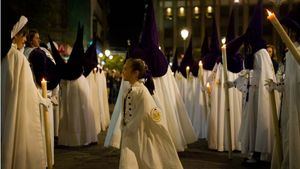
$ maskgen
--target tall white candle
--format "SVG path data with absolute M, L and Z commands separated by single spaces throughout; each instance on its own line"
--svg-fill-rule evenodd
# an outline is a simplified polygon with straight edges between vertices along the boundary
M 231 159 L 232 157 L 232 149 L 231 132 L 231 128 L 230 115 L 229 98 L 229 93 L 227 85 L 224 85 L 225 89 L 225 109 L 227 124 L 227 130 L 228 136 L 227 134 L 228 148 L 228 158 Z M 228 79 L 227 70 L 227 60 L 226 47 L 226 43 L 225 45 L 226 40 L 224 37 L 222 40 L 222 44 L 223 44 L 221 48 L 222 52 L 223 69 L 224 75 L 224 83 L 227 83 Z
M 295 46 L 282 26 L 278 20 L 275 14 L 267 10 L 268 15 L 267 19 L 270 20 L 270 21 L 280 36 L 282 40 L 286 45 L 287 47 L 290 51 L 295 59 L 298 63 L 300 66 L 300 54 Z
M 46 146 L 47 161 L 48 169 L 52 169 L 52 157 L 51 142 L 50 129 L 49 125 L 49 121 L 48 116 L 49 118 L 49 113 L 46 107 L 44 107 L 44 125 L 45 134 Z M 42 92 L 42 94 L 43 98 L 47 98 L 47 81 L 43 78 L 41 82 Z

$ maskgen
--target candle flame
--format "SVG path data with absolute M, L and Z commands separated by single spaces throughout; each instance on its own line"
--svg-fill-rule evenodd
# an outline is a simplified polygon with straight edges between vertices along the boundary
M 226 37 L 222 38 L 221 43 L 222 41 L 223 46 L 226 42 L 226 38 L 224 38 Z
M 210 84 L 208 82 L 206 85 L 207 88 L 210 88 Z
M 272 11 L 271 13 L 267 8 L 266 10 L 268 14 L 268 16 L 269 16 L 273 15 Z
M 42 78 L 42 82 L 46 82 L 45 78 Z
M 189 70 L 191 68 L 188 66 L 187 65 L 186 70 Z
M 199 62 L 199 66 L 202 66 L 203 65 L 201 59 Z

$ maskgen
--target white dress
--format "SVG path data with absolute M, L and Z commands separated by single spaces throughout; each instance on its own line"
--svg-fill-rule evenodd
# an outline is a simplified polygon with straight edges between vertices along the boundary
M 163 113 L 162 116 L 163 123 L 166 127 L 171 136 L 177 150 L 178 151 L 184 151 L 188 144 L 196 141 L 197 137 L 195 133 L 190 119 L 187 112 L 181 96 L 178 89 L 174 76 L 169 68 L 168 71 L 163 77 L 153 78 L 155 89 L 153 97 L 156 103 Z M 104 144 L 105 147 L 112 146 L 118 148 L 120 147 L 121 132 L 120 130 L 121 118 L 120 114 L 121 114 L 122 97 L 122 93 L 129 88 L 129 83 L 122 81 L 119 92 L 116 104 L 112 116 L 111 121 Z
M 29 64 L 24 54 L 17 50 L 17 46 L 13 44 L 7 55 L 2 61 L 1 68 L 1 110 L 2 114 L 1 121 L 2 143 L 1 145 L 2 153 L 2 159 L 1 161 L 3 169 L 41 169 L 46 167 L 46 159 L 43 147 L 43 142 L 41 122 L 41 114 L 39 106 L 41 96 L 39 94 L 35 84 Z
M 108 127 L 110 122 L 110 117 L 109 106 L 108 99 L 107 84 L 105 74 L 103 70 L 102 69 L 101 74 L 99 71 L 96 77 L 96 81 L 98 86 L 98 90 L 100 103 L 100 118 L 101 128 L 104 132 Z
M 119 168 L 122 169 L 153 169 L 151 168 L 160 169 L 183 169 L 170 135 L 163 125 L 161 120 L 162 116 L 147 88 L 140 82 L 136 82 L 130 87 L 128 91 L 125 91 L 125 98 L 123 99 L 122 114 L 122 130 L 121 153 Z
M 246 102 L 241 126 L 240 131 L 240 138 L 242 149 L 242 153 L 261 152 L 261 160 L 265 160 L 267 161 L 271 160 L 271 156 L 275 139 L 274 135 L 274 131 L 272 119 L 272 105 L 270 99 L 271 95 L 265 86 L 266 80 L 271 79 L 276 82 L 276 79 L 271 60 L 269 55 L 265 49 L 261 49 L 254 54 L 254 63 L 253 72 L 250 76 L 250 81 L 249 94 L 248 101 Z M 279 104 L 279 96 L 275 93 L 276 106 L 280 105 Z
M 78 79 L 70 81 L 71 80 L 61 80 L 60 84 L 61 90 L 61 118 L 59 124 L 59 131 L 58 136 L 59 134 L 58 144 L 68 146 L 77 146 L 86 145 L 93 142 L 97 142 L 97 139 L 95 123 L 93 111 L 91 105 L 91 98 L 89 94 L 89 86 L 87 80 L 82 74 Z
M 300 169 L 300 110 L 300 106 L 299 102 L 300 92 L 300 67 L 290 52 L 286 52 L 286 69 L 283 99 L 283 106 L 281 114 L 282 139 L 283 145 L 283 162 L 282 169 Z M 300 47 L 299 43 L 295 43 L 295 47 L 296 45 L 299 52 L 300 51 Z
M 209 78 L 214 80 L 211 83 L 211 96 L 210 94 L 211 102 L 211 109 L 210 113 L 208 117 L 208 144 L 209 148 L 214 150 L 223 151 L 228 150 L 228 138 L 227 123 L 225 107 L 225 97 L 224 78 L 224 74 L 223 65 L 220 63 L 215 65 L 214 70 L 215 74 L 210 75 L 215 77 Z M 238 133 L 240 125 L 242 100 L 242 94 L 236 88 L 231 88 L 228 93 L 229 95 L 230 125 L 231 123 L 231 141 L 232 145 L 231 150 L 240 150 L 240 144 L 238 140 Z M 228 71 L 228 81 L 234 80 L 237 76 L 237 74 Z

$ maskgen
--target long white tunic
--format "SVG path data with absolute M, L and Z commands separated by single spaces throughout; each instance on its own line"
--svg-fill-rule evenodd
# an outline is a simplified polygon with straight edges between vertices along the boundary
M 271 96 L 269 92 L 265 86 L 266 80 L 271 79 L 276 82 L 276 79 L 271 60 L 269 55 L 265 49 L 261 49 L 254 54 L 254 66 L 252 76 L 250 76 L 250 84 L 248 101 L 246 102 L 244 111 L 243 116 L 243 122 L 241 126 L 240 132 L 240 136 L 242 147 L 242 153 L 261 152 L 261 160 L 270 160 L 274 142 L 274 130 L 272 122 L 272 111 Z M 277 106 L 279 101 L 278 95 L 275 95 Z
M 78 79 L 70 81 L 61 80 L 60 84 L 61 90 L 61 117 L 59 125 L 59 131 L 58 136 L 59 134 L 58 144 L 68 146 L 75 146 L 86 145 L 92 142 L 97 142 L 95 123 L 93 111 L 91 105 L 91 99 L 89 93 L 89 86 L 87 80 L 81 75 Z
M 153 97 L 156 103 L 163 113 L 162 116 L 163 123 L 166 127 L 170 134 L 177 150 L 178 151 L 184 151 L 188 144 L 196 141 L 197 137 L 195 133 L 190 119 L 187 112 L 181 96 L 178 89 L 175 79 L 170 69 L 163 77 L 154 78 L 155 90 Z M 125 91 L 129 88 L 129 83 L 122 81 L 119 92 L 116 104 L 112 116 L 110 125 L 105 140 L 104 146 L 112 146 L 118 148 L 120 147 L 121 132 L 120 129 L 121 109 L 123 93 Z
M 1 120 L 2 128 L 2 159 L 1 161 L 3 169 L 40 169 L 45 168 L 46 164 L 45 157 L 45 153 L 43 147 L 43 140 L 41 126 L 41 116 L 39 107 L 40 97 L 33 78 L 29 63 L 23 53 L 16 49 L 18 48 L 13 44 L 7 55 L 2 61 L 1 67 L 2 71 L 1 76 L 1 107 L 2 115 Z
M 163 118 L 147 88 L 140 82 L 137 82 L 126 92 L 122 108 L 122 121 L 123 127 L 122 132 L 121 153 L 119 169 L 153 169 L 151 168 L 160 169 L 181 169 L 183 168 L 177 154 L 175 147 L 169 134 L 162 123 L 161 118 Z
M 287 52 L 286 57 L 286 72 L 284 88 L 283 102 L 283 106 L 281 114 L 282 140 L 283 138 L 283 162 L 282 169 L 300 169 L 300 110 L 300 106 L 299 102 L 300 96 L 300 67 L 290 52 Z M 300 51 L 300 47 L 299 43 L 294 43 L 297 47 L 298 51 Z

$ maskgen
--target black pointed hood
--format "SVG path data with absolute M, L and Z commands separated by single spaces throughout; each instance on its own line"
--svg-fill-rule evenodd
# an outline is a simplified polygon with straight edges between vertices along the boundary
M 64 62 L 64 61 L 55 47 L 50 37 L 49 39 L 50 43 L 52 52 L 57 65 L 61 75 L 61 78 L 65 80 L 75 80 L 79 78 L 83 73 L 83 58 L 84 54 L 83 43 L 83 26 L 80 26 L 80 24 L 78 24 L 78 29 L 75 44 L 74 42 L 73 48 L 71 54 L 67 63 Z
M 98 62 L 96 46 L 97 42 L 96 43 L 96 38 L 94 38 L 92 44 L 89 46 L 84 55 L 84 73 L 83 73 L 86 78 L 94 68 L 97 68 Z

